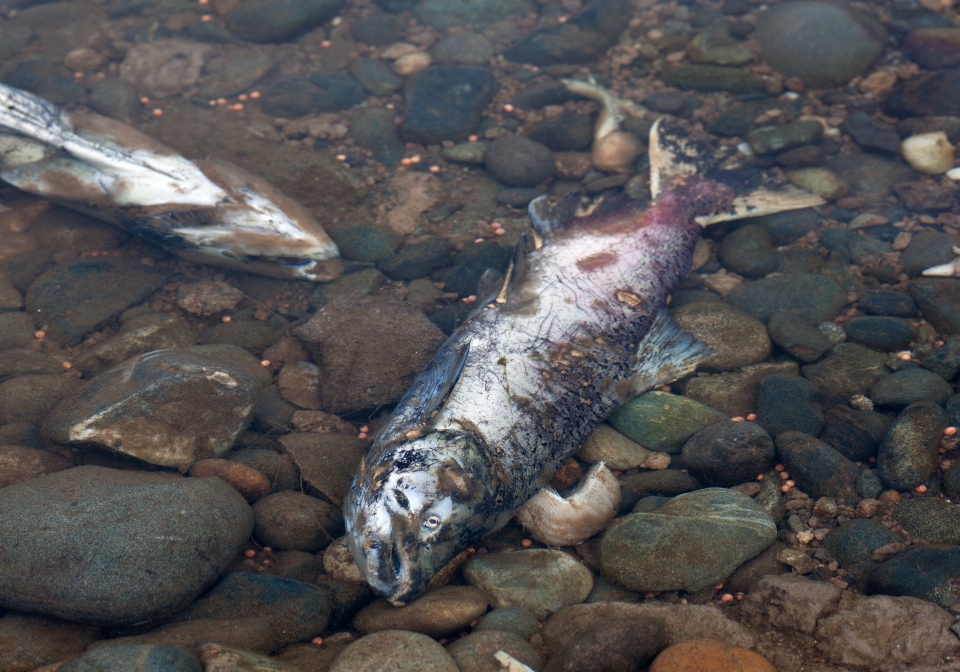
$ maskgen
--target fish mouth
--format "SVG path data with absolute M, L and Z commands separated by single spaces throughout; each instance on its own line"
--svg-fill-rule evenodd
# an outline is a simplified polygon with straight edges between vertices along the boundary
M 375 553 L 375 574 L 367 574 L 368 582 L 375 591 L 384 596 L 395 606 L 402 606 L 419 597 L 426 588 L 426 581 L 415 560 L 409 553 L 403 544 L 395 542 L 386 542 L 380 544 Z

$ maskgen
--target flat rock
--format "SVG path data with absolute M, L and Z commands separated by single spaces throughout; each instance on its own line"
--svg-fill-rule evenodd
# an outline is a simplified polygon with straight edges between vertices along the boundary
M 197 337 L 196 329 L 184 319 L 164 314 L 148 313 L 125 320 L 118 333 L 85 352 L 73 362 L 88 377 L 92 377 L 115 365 L 133 357 L 156 350 L 187 348 L 195 344 Z
M 345 297 L 336 299 L 317 312 L 308 323 L 296 328 L 294 332 L 320 367 L 324 383 L 321 395 L 323 410 L 337 414 L 379 407 L 397 402 L 409 387 L 414 377 L 424 368 L 444 340 L 442 332 L 413 307 L 389 297 L 379 296 L 356 299 Z
M 912 597 L 932 602 L 949 609 L 960 603 L 960 587 L 957 586 L 956 577 L 960 569 L 960 548 L 953 546 L 940 547 L 928 546 L 913 546 L 885 561 L 870 573 L 866 585 L 867 593 Z
M 395 607 L 385 599 L 379 599 L 360 611 L 353 620 L 353 628 L 364 633 L 401 629 L 421 633 L 438 639 L 463 630 L 485 613 L 489 604 L 489 598 L 482 590 L 469 586 L 448 586 L 427 591 L 423 596 L 404 606 Z
M 892 597 L 884 596 L 862 597 L 854 595 L 836 612 L 820 620 L 815 634 L 817 651 L 831 663 L 873 669 L 889 666 L 903 668 L 912 665 L 938 665 L 945 657 L 954 654 L 957 648 L 957 638 L 950 628 L 953 622 L 951 614 L 932 603 L 910 597 Z
M 253 527 L 253 515 L 243 498 L 220 479 L 185 479 L 174 476 L 84 466 L 71 469 L 0 489 L 0 533 L 7 542 L 0 548 L 0 604 L 6 608 L 39 613 L 79 622 L 106 624 L 130 624 L 164 616 L 198 596 L 218 578 L 246 542 Z
M 568 554 L 557 550 L 533 549 L 518 551 L 497 553 L 471 557 L 463 568 L 464 576 L 469 583 L 490 595 L 492 607 L 499 608 L 511 606 L 521 606 L 542 619 L 566 606 L 582 602 L 589 594 L 593 586 L 593 577 L 589 570 Z
M 368 447 L 367 442 L 352 436 L 340 434 L 301 434 L 285 434 L 280 440 L 285 452 L 291 457 L 299 469 L 301 477 L 305 483 L 339 506 L 349 489 L 350 484 L 362 458 L 366 454 Z
M 173 272 L 169 269 L 147 266 L 134 259 L 116 258 L 78 261 L 46 271 L 30 284 L 26 297 L 27 309 L 37 323 L 45 325 L 48 336 L 66 345 L 75 345 L 88 333 L 115 318 L 127 308 L 142 301 L 173 278 Z
M 718 488 L 708 488 L 678 496 L 652 512 L 631 514 L 617 520 L 603 536 L 600 548 L 600 564 L 604 576 L 616 584 L 635 591 L 686 590 L 692 592 L 720 583 L 743 562 L 755 556 L 773 543 L 776 537 L 776 526 L 768 513 L 747 496 L 735 491 Z M 722 537 L 724 543 L 709 543 Z
M 259 393 L 259 386 L 242 370 L 225 365 L 216 360 L 182 350 L 167 350 L 148 353 L 132 359 L 99 375 L 74 394 L 63 399 L 44 421 L 42 431 L 49 440 L 59 443 L 95 443 L 153 464 L 186 469 L 197 460 L 221 455 L 229 449 L 252 417 Z
M 256 617 L 228 619 L 196 619 L 188 621 L 169 623 L 142 634 L 101 640 L 89 648 L 97 648 L 130 644 L 146 644 L 176 647 L 188 649 L 202 642 L 213 642 L 221 645 L 239 647 L 249 651 L 261 653 L 268 653 L 274 650 L 276 646 L 272 629 L 266 621 Z
M 819 391 L 823 404 L 828 407 L 846 404 L 852 396 L 859 394 L 864 395 L 882 378 L 891 372 L 885 365 L 886 356 L 863 346 L 851 343 L 841 343 L 833 347 L 828 356 L 813 364 L 801 367 L 803 377 L 812 383 Z

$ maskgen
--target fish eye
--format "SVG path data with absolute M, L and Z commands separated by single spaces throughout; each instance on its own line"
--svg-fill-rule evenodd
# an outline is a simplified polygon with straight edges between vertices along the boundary
M 436 529 L 440 526 L 441 522 L 440 518 L 434 515 L 431 515 L 424 520 L 424 526 L 429 529 Z

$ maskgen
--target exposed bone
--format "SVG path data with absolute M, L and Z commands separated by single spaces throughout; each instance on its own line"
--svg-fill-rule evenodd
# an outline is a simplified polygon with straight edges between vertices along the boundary
M 607 527 L 616 515 L 620 501 L 620 486 L 615 476 L 602 461 L 592 466 L 574 492 L 568 498 L 564 498 L 551 488 L 542 489 L 517 512 L 516 518 L 534 538 L 550 546 L 565 546 L 578 544 Z

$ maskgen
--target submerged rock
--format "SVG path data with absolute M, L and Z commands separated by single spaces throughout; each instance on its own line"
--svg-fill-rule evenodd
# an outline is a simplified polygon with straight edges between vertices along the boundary
M 221 455 L 229 449 L 252 417 L 259 394 L 259 385 L 245 372 L 214 359 L 181 350 L 163 350 L 142 355 L 100 374 L 77 392 L 63 399 L 45 419 L 41 431 L 49 440 L 64 444 L 95 443 L 153 464 L 187 469 L 196 460 Z
M 218 478 L 199 479 L 86 466 L 66 470 L 0 489 L 0 535 L 6 541 L 0 548 L 0 605 L 8 609 L 39 613 L 79 622 L 113 625 L 130 624 L 161 617 L 191 601 L 208 588 L 225 570 L 247 540 L 253 527 L 253 515 L 243 497 Z

